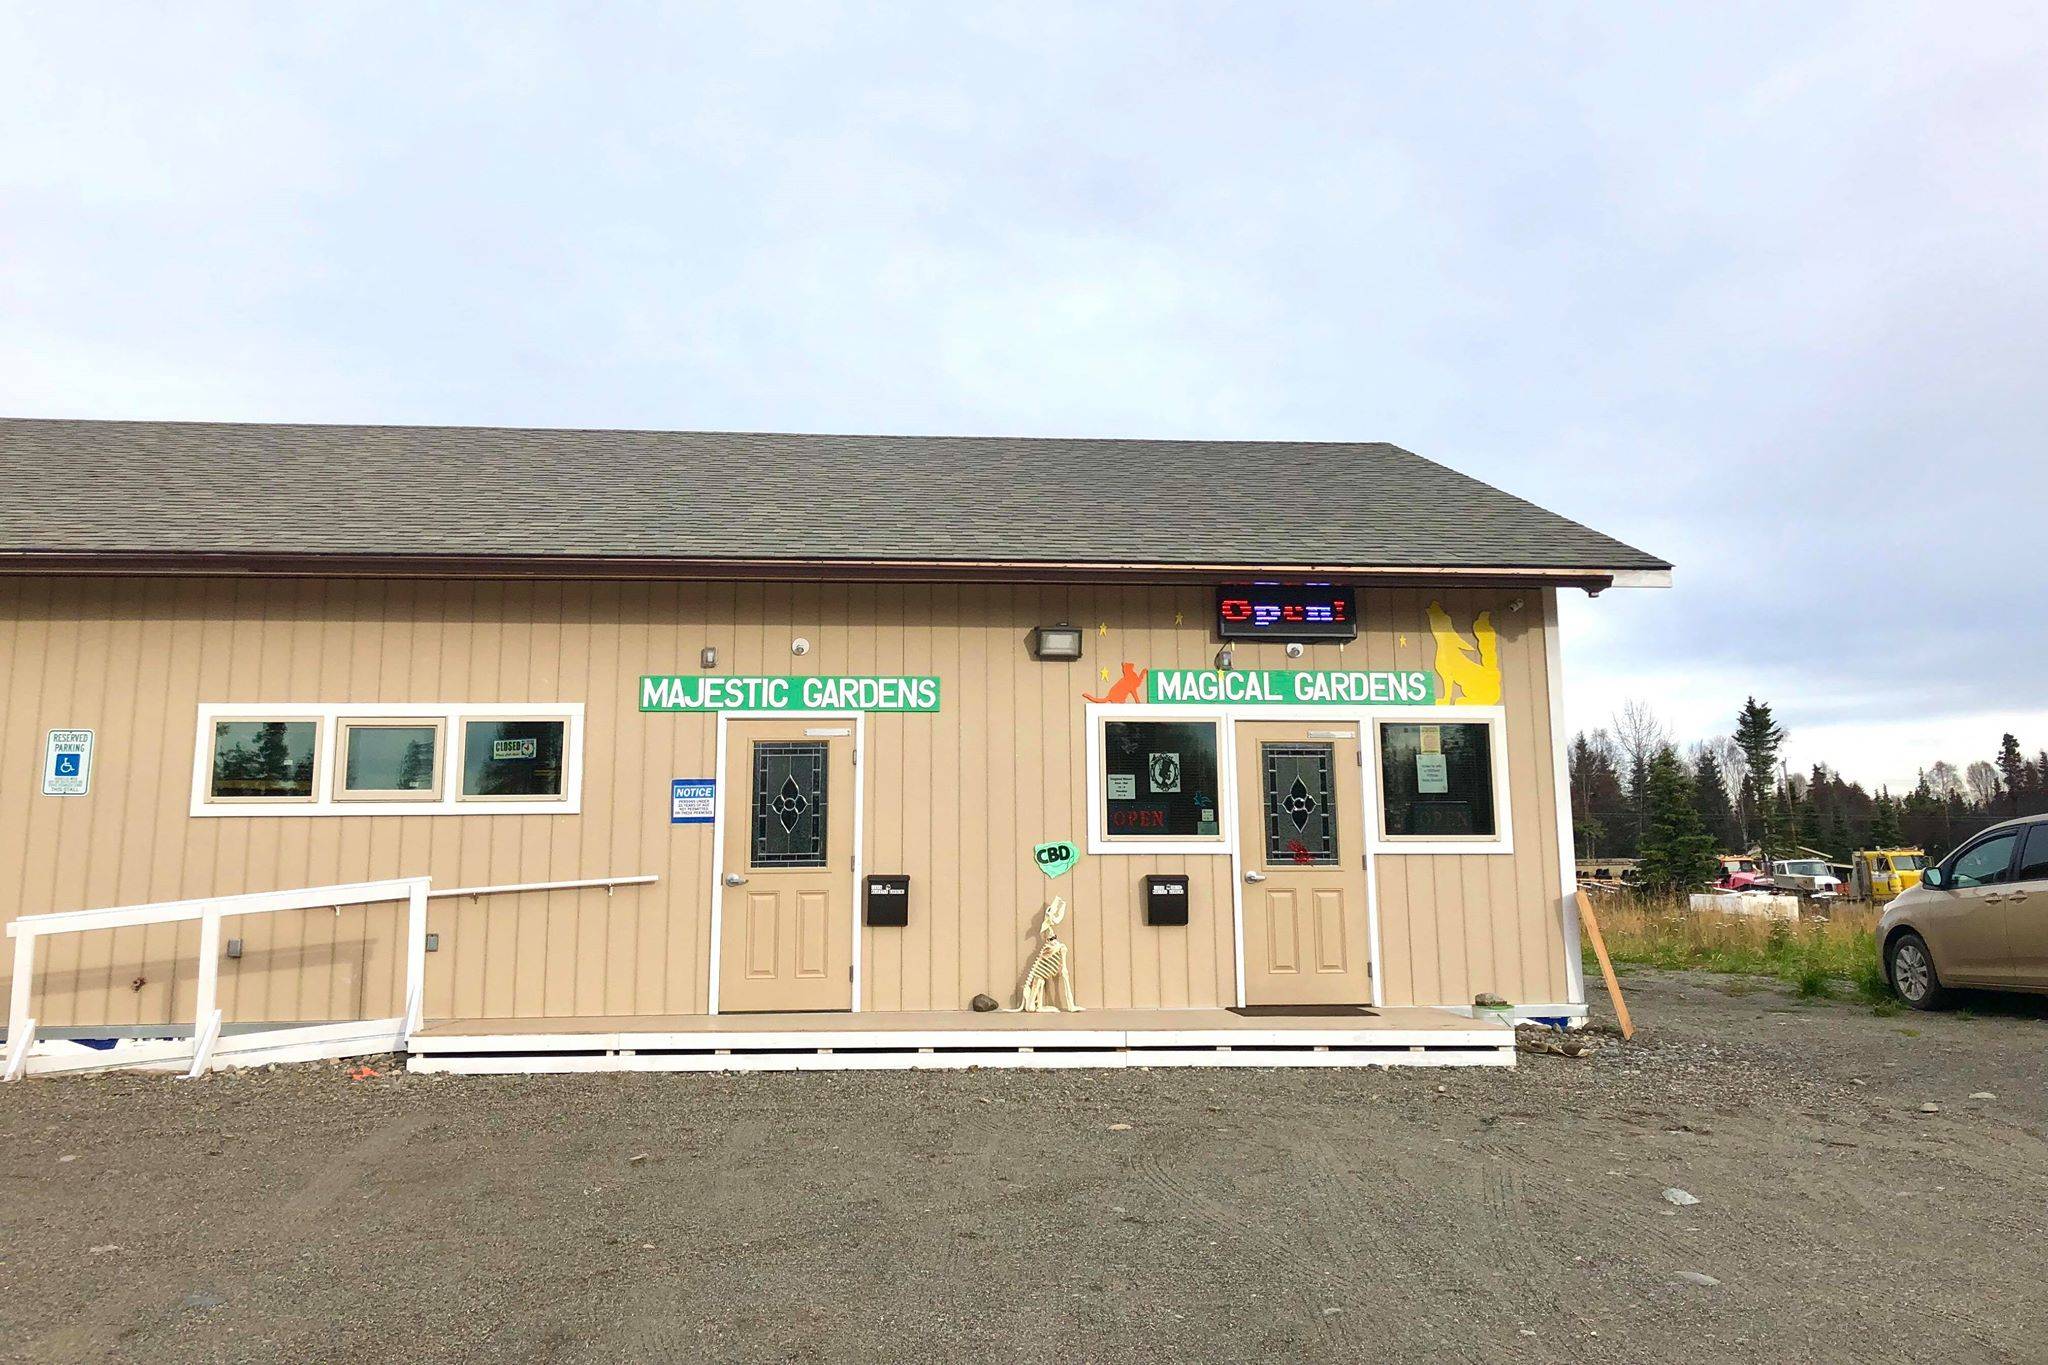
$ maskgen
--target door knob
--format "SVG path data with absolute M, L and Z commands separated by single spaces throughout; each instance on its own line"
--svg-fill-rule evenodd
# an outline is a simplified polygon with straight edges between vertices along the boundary
M 1249 871 L 1244 874 L 1244 882 L 1253 884 L 1261 883 L 1267 880 L 1267 874 L 1257 871 Z
M 747 883 L 748 878 L 738 873 L 726 873 L 723 879 L 725 884 L 729 887 L 737 887 Z

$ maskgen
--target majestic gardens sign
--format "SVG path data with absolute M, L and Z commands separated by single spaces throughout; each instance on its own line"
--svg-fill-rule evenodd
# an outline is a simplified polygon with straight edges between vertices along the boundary
M 668 675 L 641 677 L 639 710 L 646 712 L 756 711 L 765 712 L 865 711 L 870 712 L 937 712 L 940 708 L 940 680 L 933 676 L 777 676 Z
M 1261 670 L 1226 671 L 1195 669 L 1168 670 L 1148 669 L 1145 701 L 1152 703 L 1220 703 L 1306 705 L 1374 704 L 1385 705 L 1432 705 L 1435 700 L 1435 677 L 1427 671 Z

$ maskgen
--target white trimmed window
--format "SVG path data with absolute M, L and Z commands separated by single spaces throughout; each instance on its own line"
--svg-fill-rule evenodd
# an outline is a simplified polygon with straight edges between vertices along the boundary
M 1161 713 L 1160 708 L 1147 708 L 1149 714 L 1111 713 L 1092 716 L 1089 737 L 1090 849 L 1097 853 L 1227 853 L 1224 810 L 1224 726 L 1220 716 Z
M 1374 848 L 1387 854 L 1504 853 L 1513 851 L 1504 742 L 1504 714 L 1497 708 L 1436 708 L 1413 715 L 1375 717 L 1373 724 L 1377 795 Z
M 199 708 L 192 806 L 194 816 L 488 814 L 566 814 L 580 811 L 583 706 L 575 703 L 521 704 L 406 703 L 291 704 L 205 704 Z

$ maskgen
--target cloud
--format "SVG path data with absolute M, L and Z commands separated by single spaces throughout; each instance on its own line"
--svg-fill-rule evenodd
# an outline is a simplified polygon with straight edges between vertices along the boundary
M 2048 297 L 2047 19 L 2033 6 L 1941 10 L 1844 5 L 1651 7 L 1605 12 L 1249 5 L 915 5 L 895 10 L 799 4 L 646 8 L 193 6 L 132 12 L 114 34 L 92 12 L 49 6 L 0 14 L 0 409 L 30 415 L 1394 440 L 1674 559 L 1673 592 L 1607 596 L 1570 616 L 1573 721 L 1593 723 L 1621 696 L 1651 696 L 1688 732 L 1718 730 L 1753 691 L 1850 773 L 1889 780 L 2003 716 L 2048 741 L 2048 637 L 2039 629 Z

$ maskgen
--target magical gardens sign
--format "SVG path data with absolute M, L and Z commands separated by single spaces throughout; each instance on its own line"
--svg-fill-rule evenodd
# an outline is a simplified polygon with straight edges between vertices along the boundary
M 1145 700 L 1150 703 L 1212 703 L 1290 705 L 1433 705 L 1436 699 L 1435 676 L 1423 670 L 1383 671 L 1316 670 L 1256 670 L 1150 669 L 1146 675 Z

